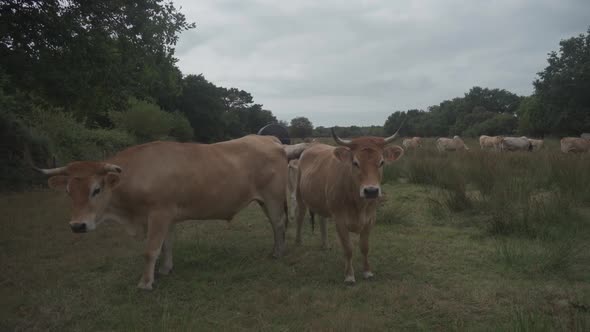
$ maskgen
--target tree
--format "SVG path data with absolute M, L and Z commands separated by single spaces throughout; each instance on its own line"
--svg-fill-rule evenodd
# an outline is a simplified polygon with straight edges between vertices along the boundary
M 0 3 L 1 28 L 0 43 L 0 60 L 3 68 L 12 79 L 13 88 L 29 92 L 44 99 L 53 106 L 61 107 L 92 124 L 107 125 L 109 110 L 123 111 L 126 107 L 129 97 L 159 101 L 177 95 L 180 91 L 180 73 L 175 65 L 174 48 L 180 32 L 195 26 L 187 22 L 184 15 L 176 10 L 172 3 L 159 0 L 130 0 L 94 1 L 72 0 L 67 1 L 53 0 L 33 0 L 27 1 L 7 0 Z
M 524 131 L 544 134 L 549 133 L 556 135 L 577 135 L 590 130 L 590 26 L 586 32 L 588 33 L 560 41 L 560 47 L 559 52 L 550 52 L 548 59 L 548 65 L 543 71 L 538 73 L 538 77 L 534 82 L 534 97 L 520 110 L 521 120 L 520 128 Z
M 313 131 L 313 126 L 311 122 L 308 118 L 304 117 L 296 117 L 291 120 L 289 129 L 290 135 L 294 138 L 303 138 L 311 136 Z
M 182 81 L 182 92 L 177 101 L 176 108 L 186 116 L 194 131 L 194 136 L 197 141 L 202 142 L 212 142 L 220 140 L 224 138 L 224 132 L 225 124 L 230 121 L 224 117 L 225 107 L 223 103 L 222 95 L 222 91 L 212 83 L 208 81 L 201 75 L 188 75 Z

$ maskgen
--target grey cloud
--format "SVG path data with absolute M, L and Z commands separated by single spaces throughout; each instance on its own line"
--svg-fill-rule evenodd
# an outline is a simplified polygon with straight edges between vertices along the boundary
M 307 116 L 317 125 L 382 124 L 393 110 L 426 107 L 460 95 L 475 85 L 493 88 L 504 88 L 519 94 L 531 94 L 533 80 L 546 64 L 547 53 L 558 48 L 558 40 L 585 32 L 588 26 L 589 1 L 563 1 L 505 0 L 489 2 L 441 1 L 335 1 L 197 1 L 176 1 L 190 20 L 197 22 L 197 29 L 182 34 L 177 49 L 180 67 L 183 73 L 201 73 L 218 85 L 239 87 L 252 93 L 257 102 L 272 110 L 278 118 L 288 120 L 295 116 Z

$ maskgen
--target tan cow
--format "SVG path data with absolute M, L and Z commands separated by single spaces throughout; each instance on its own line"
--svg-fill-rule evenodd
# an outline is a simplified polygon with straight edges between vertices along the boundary
M 458 151 L 463 150 L 468 151 L 469 149 L 465 144 L 462 139 L 458 136 L 454 136 L 452 139 L 448 138 L 438 138 L 436 141 L 436 145 L 437 149 L 441 152 L 446 151 Z
M 544 140 L 540 139 L 532 139 L 528 138 L 529 142 L 531 143 L 532 151 L 538 151 L 542 149 L 544 144 Z
M 590 151 L 590 140 L 582 138 L 574 137 L 566 137 L 561 139 L 560 144 L 561 142 L 561 151 L 565 153 L 571 152 L 576 153 L 586 152 Z
M 421 145 L 421 138 L 419 137 L 414 137 L 410 138 L 407 138 L 402 141 L 402 144 L 403 146 L 406 150 L 411 149 L 416 149 L 420 147 Z
M 504 138 L 501 136 L 489 136 L 483 135 L 479 137 L 480 147 L 482 150 L 487 149 L 491 149 L 495 151 L 499 151 L 500 150 L 500 146 L 501 140 Z
M 174 224 L 185 220 L 199 220 L 212 219 L 229 220 L 253 201 L 258 202 L 270 220 L 274 235 L 274 257 L 281 256 L 284 249 L 287 172 L 287 159 L 285 150 L 276 137 L 251 135 L 239 139 L 213 144 L 180 143 L 174 142 L 154 142 L 128 148 L 104 162 L 77 161 L 60 168 L 39 170 L 52 177 L 48 179 L 49 187 L 66 191 L 71 198 L 72 206 L 70 225 L 73 232 L 80 233 L 94 230 L 102 221 L 112 220 L 125 225 L 131 234 L 141 230 L 147 237 L 145 252 L 145 269 L 138 285 L 141 289 L 153 289 L 155 262 L 162 251 L 164 256 L 159 269 L 160 274 L 168 274 L 173 267 L 172 254 L 172 236 Z
M 345 283 L 355 283 L 355 278 L 352 263 L 352 245 L 349 238 L 349 232 L 360 233 L 360 248 L 364 258 L 363 276 L 367 279 L 373 276 L 368 260 L 369 242 L 369 234 L 375 222 L 378 199 L 382 195 L 381 184 L 383 165 L 399 159 L 405 151 L 399 146 L 386 146 L 397 137 L 397 132 L 389 138 L 373 137 L 362 137 L 349 140 L 341 139 L 331 130 L 338 147 L 322 144 L 316 144 L 304 151 L 299 161 L 298 184 L 296 193 L 297 205 L 296 219 L 297 223 L 296 243 L 301 243 L 301 226 L 307 209 L 314 211 L 319 218 L 323 246 L 326 246 L 326 218 L 333 220 L 344 252 L 345 262 Z

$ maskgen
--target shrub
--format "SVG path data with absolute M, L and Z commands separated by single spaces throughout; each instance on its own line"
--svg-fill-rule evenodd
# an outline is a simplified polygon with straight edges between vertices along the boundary
M 24 151 L 28 150 L 35 162 L 41 165 L 46 165 L 50 158 L 48 139 L 31 131 L 13 114 L 2 109 L 0 112 L 0 158 L 2 161 L 0 164 L 0 190 L 17 190 L 30 185 L 39 183 L 42 181 L 41 177 L 35 175 L 32 171 L 29 163 L 25 161 Z
M 134 135 L 141 142 L 146 142 L 156 140 L 166 139 L 169 137 L 183 141 L 187 141 L 193 138 L 193 130 L 187 118 L 182 113 L 169 113 L 162 110 L 156 105 L 146 101 L 131 99 L 129 111 L 121 112 L 115 112 L 110 114 L 111 119 L 117 128 L 128 132 Z

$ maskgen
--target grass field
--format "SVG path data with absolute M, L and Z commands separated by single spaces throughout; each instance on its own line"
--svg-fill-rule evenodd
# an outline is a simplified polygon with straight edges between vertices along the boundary
M 372 234 L 370 258 L 377 278 L 368 282 L 359 277 L 361 263 L 359 250 L 355 251 L 356 286 L 344 286 L 342 254 L 332 223 L 328 227 L 330 250 L 320 250 L 319 232 L 305 227 L 302 246 L 294 246 L 294 227 L 287 229 L 287 255 L 280 260 L 271 259 L 272 231 L 260 210 L 253 205 L 241 212 L 231 224 L 219 221 L 187 222 L 176 227 L 175 266 L 172 275 L 159 277 L 151 293 L 134 288 L 143 268 L 142 241 L 129 238 L 119 225 L 104 225 L 90 234 L 72 234 L 68 225 L 68 200 L 66 195 L 45 191 L 1 195 L 0 256 L 3 272 L 0 277 L 0 330 L 123 330 L 269 330 L 288 331 L 313 330 L 504 330 L 513 331 L 590 330 L 590 196 L 587 189 L 590 159 L 583 156 L 563 156 L 550 150 L 537 154 L 488 154 L 480 153 L 443 155 L 426 152 L 408 152 L 399 164 L 387 170 L 384 188 L 387 199 L 378 212 L 378 224 Z

